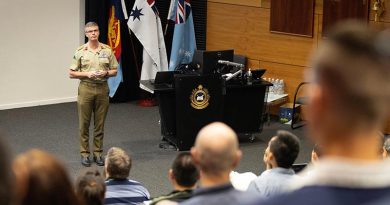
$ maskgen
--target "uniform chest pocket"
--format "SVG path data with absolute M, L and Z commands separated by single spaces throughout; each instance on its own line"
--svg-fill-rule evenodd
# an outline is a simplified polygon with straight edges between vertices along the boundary
M 104 58 L 106 57 L 102 58 L 99 58 L 99 61 L 100 65 L 106 68 L 108 67 L 109 63 L 109 62 L 108 58 Z
M 82 66 L 86 66 L 90 64 L 90 60 L 89 59 L 81 58 L 81 64 Z
M 99 63 L 106 64 L 110 63 L 109 62 L 108 58 L 104 57 L 105 58 L 99 58 Z

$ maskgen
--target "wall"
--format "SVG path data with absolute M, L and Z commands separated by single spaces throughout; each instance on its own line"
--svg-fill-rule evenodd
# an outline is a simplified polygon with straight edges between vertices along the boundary
M 84 0 L 70 0 L 62 1 L 40 0 L 30 1 L 26 0 L 0 1 L 0 60 L 1 64 L 0 85 L 0 110 L 13 108 L 57 103 L 64 102 L 75 101 L 77 93 L 77 81 L 68 79 L 68 69 L 75 50 L 83 41 Z
M 303 75 L 312 51 L 316 49 L 320 44 L 322 37 L 322 16 L 323 9 L 322 4 L 323 0 L 316 0 L 314 20 L 314 33 L 313 38 L 302 37 L 271 33 L 269 32 L 270 12 L 270 0 L 208 0 L 207 25 L 207 50 L 229 49 L 234 48 L 236 53 L 246 55 L 249 61 L 248 67 L 253 68 L 263 68 L 268 69 L 264 77 L 272 77 L 286 80 L 286 91 L 289 95 L 289 100 L 291 100 L 298 84 L 304 79 Z M 378 22 L 373 21 L 373 12 L 370 10 L 370 25 L 382 29 L 390 27 L 390 11 L 386 12 L 384 17 Z M 385 0 L 387 9 L 390 7 L 390 0 Z M 389 128 L 388 132 L 390 132 L 390 123 Z

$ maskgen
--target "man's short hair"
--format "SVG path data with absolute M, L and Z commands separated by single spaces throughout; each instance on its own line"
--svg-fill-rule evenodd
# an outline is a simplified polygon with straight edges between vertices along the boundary
M 300 142 L 297 136 L 287 131 L 278 131 L 275 138 L 272 139 L 270 143 L 270 151 L 273 155 L 279 167 L 286 168 L 291 168 L 297 157 L 299 153 L 300 147 Z
M 123 149 L 117 147 L 113 147 L 108 150 L 108 152 L 106 158 L 106 163 L 107 171 L 109 175 L 110 178 L 117 179 L 125 179 L 129 176 L 132 163 L 132 161 L 130 157 Z
M 190 153 L 188 152 L 183 152 L 178 154 L 178 155 L 174 161 L 171 168 L 176 181 L 180 186 L 189 187 L 191 187 L 195 185 L 199 178 L 199 172 L 194 162 Z
M 389 113 L 390 89 L 390 31 L 377 32 L 368 28 L 367 23 L 361 23 L 348 21 L 337 25 L 329 34 L 322 47 L 333 50 L 327 52 L 327 57 L 319 55 L 313 66 L 314 81 L 318 83 L 322 88 L 327 89 L 333 112 L 337 113 L 339 120 L 343 127 L 350 129 L 362 128 L 376 126 L 387 118 Z
M 93 27 L 99 27 L 97 23 L 95 22 L 89 22 L 87 23 L 86 23 L 84 28 Z
M 89 169 L 87 170 L 86 170 L 79 176 L 77 180 L 75 190 L 76 188 L 76 193 L 81 203 L 81 204 L 96 205 L 103 205 L 104 203 L 105 194 L 106 188 L 105 182 L 103 178 L 100 174 L 98 170 L 95 170 Z

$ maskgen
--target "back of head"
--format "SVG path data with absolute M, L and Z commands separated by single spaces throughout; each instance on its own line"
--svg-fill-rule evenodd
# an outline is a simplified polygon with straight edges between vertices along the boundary
M 191 155 L 189 152 L 183 152 L 178 154 L 171 167 L 173 175 L 177 184 L 183 187 L 192 187 L 195 185 L 199 178 L 199 172 L 195 165 Z
M 12 186 L 13 179 L 9 155 L 9 151 L 5 143 L 1 137 L 0 138 L 0 204 L 8 205 L 11 204 L 12 192 L 13 189 Z
M 109 176 L 109 178 L 116 179 L 125 179 L 129 176 L 132 163 L 132 161 L 130 157 L 123 149 L 117 147 L 113 147 L 108 150 L 106 160 L 106 171 Z
M 61 163 L 48 153 L 35 149 L 34 149 L 18 156 L 14 162 L 14 170 L 16 178 L 17 194 L 17 200 L 23 205 L 61 205 L 78 204 L 78 202 L 68 175 L 65 169 Z
M 275 158 L 276 162 L 278 165 L 278 167 L 287 168 L 291 168 L 297 157 L 299 153 L 300 147 L 300 142 L 297 136 L 287 131 L 278 131 L 276 135 L 270 142 L 270 151 L 273 155 Z
M 240 159 L 241 155 L 238 145 L 238 139 L 236 134 L 231 128 L 224 124 L 219 122 L 215 122 L 208 125 L 201 129 L 198 134 L 196 140 L 195 145 L 191 151 L 198 166 L 200 170 L 205 174 L 212 176 L 217 176 L 223 173 L 230 173 L 237 165 Z
M 100 174 L 98 170 L 96 170 L 88 169 L 78 177 L 76 184 L 76 193 L 82 205 L 102 205 L 104 204 L 104 200 L 106 188 L 104 179 Z
M 313 82 L 320 86 L 327 100 L 326 102 L 329 107 L 326 111 L 335 117 L 331 120 L 333 124 L 333 129 L 342 129 L 351 131 L 372 129 L 379 126 L 389 114 L 390 88 L 390 37 L 389 32 L 376 32 L 369 29 L 367 23 L 361 23 L 348 21 L 337 25 L 330 33 L 328 37 L 321 46 L 314 60 L 312 72 Z

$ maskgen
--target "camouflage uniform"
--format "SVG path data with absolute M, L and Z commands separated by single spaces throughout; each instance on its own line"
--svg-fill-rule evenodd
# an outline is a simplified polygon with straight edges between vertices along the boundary
M 109 103 L 109 96 L 108 98 L 109 89 L 107 83 L 107 78 L 104 77 L 100 78 L 95 78 L 91 79 L 87 78 L 80 79 L 80 83 L 78 89 L 78 97 L 77 101 L 79 120 L 80 146 L 80 152 L 83 157 L 89 157 L 90 153 L 89 144 L 89 129 L 92 113 L 94 114 L 94 140 L 93 155 L 96 157 L 101 157 L 103 150 L 104 122 L 107 114 Z M 80 46 L 76 51 L 73 58 L 72 64 L 70 68 L 71 70 L 84 72 L 95 71 L 106 71 L 112 69 L 117 69 L 118 63 L 111 48 L 107 45 L 100 43 L 97 50 L 93 51 L 88 48 L 87 44 Z

